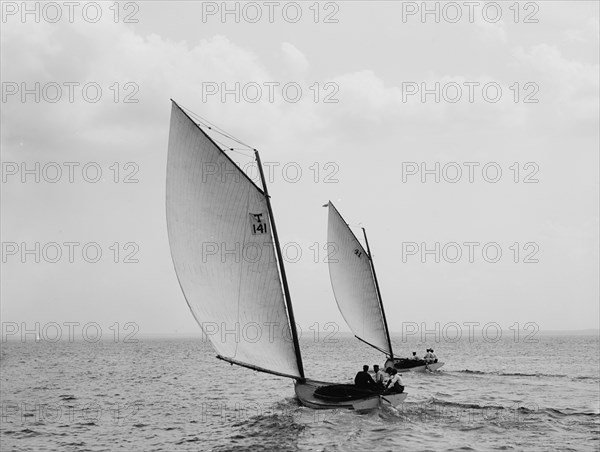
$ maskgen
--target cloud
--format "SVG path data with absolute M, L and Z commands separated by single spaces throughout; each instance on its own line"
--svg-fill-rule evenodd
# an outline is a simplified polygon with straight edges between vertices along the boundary
M 304 76 L 307 71 L 309 67 L 309 63 L 306 57 L 302 52 L 289 42 L 282 42 L 281 49 L 283 53 L 285 63 L 286 63 L 292 73 L 300 76 Z
M 589 17 L 587 21 L 584 26 L 576 29 L 568 29 L 562 32 L 564 36 L 567 41 L 572 41 L 576 43 L 584 43 L 591 42 L 597 45 L 597 43 L 600 39 L 600 20 L 596 17 Z
M 74 104 L 63 99 L 57 103 L 21 104 L 12 97 L 5 105 L 3 144 L 29 143 L 49 145 L 53 141 L 68 138 L 83 143 L 87 141 L 103 142 L 107 148 L 136 139 L 140 148 L 155 142 L 164 132 L 168 110 L 168 99 L 172 98 L 206 117 L 227 119 L 222 126 L 235 125 L 237 134 L 247 142 L 263 142 L 265 136 L 281 137 L 283 125 L 287 136 L 298 136 L 310 130 L 332 127 L 329 133 L 345 132 L 364 122 L 383 125 L 395 121 L 417 124 L 436 122 L 446 126 L 483 123 L 491 120 L 511 126 L 523 126 L 530 119 L 529 108 L 513 101 L 510 86 L 515 80 L 500 81 L 492 74 L 472 72 L 459 74 L 432 72 L 413 82 L 429 89 L 440 83 L 442 98 L 439 103 L 429 94 L 424 103 L 420 93 L 405 97 L 407 86 L 384 82 L 383 74 L 367 69 L 339 73 L 330 79 L 335 83 L 328 92 L 321 85 L 319 102 L 314 101 L 314 91 L 305 83 L 302 98 L 298 103 L 285 102 L 281 94 L 281 86 L 275 87 L 275 101 L 268 102 L 269 90 L 263 83 L 287 78 L 278 77 L 278 69 L 241 44 L 221 35 L 203 39 L 194 45 L 153 34 L 142 36 L 127 26 L 106 21 L 97 24 L 77 23 L 58 28 L 48 24 L 15 24 L 3 28 L 4 51 L 2 70 L 3 79 L 8 81 L 96 83 L 103 87 L 103 97 L 99 103 L 82 102 L 80 91 Z M 518 48 L 512 54 L 518 64 L 529 69 L 540 86 L 540 97 L 554 104 L 552 114 L 563 115 L 565 121 L 597 118 L 598 66 L 564 58 L 556 46 L 538 43 L 528 49 Z M 284 65 L 293 80 L 303 83 L 310 68 L 308 58 L 293 44 L 284 41 L 280 47 Z M 254 103 L 235 99 L 236 94 L 223 94 L 225 90 L 243 90 L 250 83 L 262 88 L 261 99 Z M 487 82 L 500 82 L 503 94 L 499 103 L 489 103 L 482 99 L 481 88 Z M 492 37 L 505 41 L 505 23 L 477 20 L 477 26 Z M 444 94 L 453 95 L 456 84 L 462 91 L 462 99 L 455 103 L 445 101 Z M 467 82 L 477 82 L 475 103 L 469 103 Z M 324 95 L 336 89 L 334 97 L 339 103 L 323 104 Z M 124 104 L 122 100 L 136 90 L 137 104 Z M 206 89 L 209 84 L 219 92 L 207 96 Z M 588 23 L 590 30 L 597 28 L 597 20 Z M 119 94 L 120 102 L 114 103 L 114 95 Z M 36 123 L 35 131 L 29 127 L 32 121 Z M 145 130 L 140 139 L 140 129 Z
M 515 49 L 514 56 L 519 63 L 530 71 L 538 82 L 544 103 L 552 105 L 554 113 L 566 122 L 579 121 L 592 122 L 597 123 L 599 114 L 598 106 L 600 69 L 598 64 L 584 62 L 564 57 L 556 45 L 536 44 L 526 50 L 521 47 Z
M 18 94 L 3 104 L 2 141 L 4 161 L 99 161 L 104 166 L 106 182 L 95 184 L 7 184 L 3 189 L 3 229 L 7 240 L 95 240 L 107 245 L 137 240 L 144 260 L 123 283 L 132 296 L 151 279 L 165 286 L 160 293 L 144 292 L 157 311 L 164 313 L 163 298 L 181 297 L 172 269 L 164 227 L 164 177 L 171 97 L 247 142 L 266 151 L 265 161 L 293 159 L 303 163 L 306 186 L 277 185 L 275 202 L 292 204 L 291 214 L 278 216 L 282 231 L 300 231 L 305 244 L 324 231 L 308 213 L 314 200 L 346 198 L 365 218 L 393 218 L 390 199 L 407 208 L 396 221 L 389 221 L 390 237 L 401 222 L 409 240 L 446 231 L 461 237 L 468 217 L 480 215 L 468 224 L 490 232 L 509 222 L 516 237 L 524 215 L 557 216 L 570 227 L 548 238 L 556 242 L 577 233 L 579 219 L 597 214 L 596 165 L 589 164 L 597 142 L 598 63 L 587 51 L 578 58 L 564 50 L 564 34 L 556 41 L 521 46 L 510 53 L 498 52 L 496 65 L 481 67 L 468 52 L 432 68 L 442 55 L 433 48 L 409 63 L 380 45 L 370 59 L 360 60 L 360 52 L 339 52 L 340 62 L 315 68 L 300 48 L 317 61 L 318 52 L 301 41 L 275 43 L 275 56 L 259 52 L 265 49 L 242 38 L 209 33 L 191 41 L 166 36 L 186 36 L 163 27 L 162 36 L 108 21 L 95 24 L 2 24 L 2 77 L 4 82 L 79 83 L 74 103 L 63 97 L 58 103 L 21 101 Z M 507 192 L 491 186 L 472 191 L 469 186 L 409 186 L 398 183 L 398 168 L 403 160 L 449 159 L 504 159 L 508 162 L 533 160 L 543 153 L 547 160 L 540 160 L 542 184 L 531 186 L 526 197 L 514 187 Z M 49 286 L 47 267 L 37 266 L 33 282 L 25 268 L 11 265 L 9 298 L 16 313 L 25 297 L 34 300 L 45 292 L 59 294 L 67 286 L 79 299 L 92 290 L 103 312 L 122 312 L 123 299 L 98 285 L 97 270 L 78 266 L 75 278 L 68 267 L 54 266 Z M 420 85 L 462 86 L 466 97 L 465 82 L 500 82 L 504 95 L 499 103 L 482 102 L 480 87 L 475 102 L 434 102 L 430 94 L 424 104 L 419 93 L 404 100 L 401 79 Z M 226 94 L 226 103 L 221 100 L 222 92 L 206 98 L 205 86 L 209 82 L 230 90 L 238 83 L 287 82 L 289 77 L 303 84 L 303 98 L 296 103 L 285 102 L 278 87 L 273 102 L 267 100 L 266 87 L 260 102 L 234 101 L 235 94 Z M 477 23 L 484 44 L 471 41 L 473 52 L 489 52 L 490 43 L 506 43 L 505 23 Z M 139 163 L 139 184 L 112 186 L 110 164 Z M 510 86 L 516 81 L 533 81 L 539 84 L 539 104 L 514 103 Z M 339 162 L 339 184 L 313 184 L 315 161 L 319 161 L 320 179 L 327 173 L 324 162 Z M 102 86 L 103 96 L 97 104 L 81 99 L 81 86 L 92 82 Z M 565 263 L 557 262 L 553 269 L 558 272 L 572 263 L 573 274 L 583 267 L 597 270 L 596 260 L 577 261 L 577 252 Z M 581 124 L 586 133 L 553 135 L 562 124 Z M 334 82 L 336 103 L 324 103 L 324 81 Z M 66 309 L 70 302 L 75 316 L 93 308 L 67 299 L 58 303 Z M 567 172 L 563 159 L 565 146 L 580 157 Z M 597 20 L 590 19 L 584 38 L 598 33 Z M 307 84 L 320 83 L 319 102 Z M 549 283 L 542 271 L 531 287 Z M 402 44 L 423 51 L 417 40 Z M 182 318 L 192 321 L 180 299 Z M 387 267 L 393 269 L 394 252 L 389 254 Z M 582 298 L 597 293 L 586 286 Z M 127 275 L 110 266 L 112 276 Z M 447 212 L 442 223 L 434 212 Z M 130 94 L 138 103 L 122 102 Z M 307 291 L 301 295 L 309 299 L 315 294 Z M 466 195 L 472 204 L 459 202 Z M 492 222 L 485 211 L 497 215 Z M 393 65 L 402 76 L 389 70 Z
M 480 36 L 484 39 L 490 41 L 497 41 L 503 44 L 508 42 L 506 31 L 506 25 L 503 19 L 496 22 L 491 22 L 483 19 L 483 17 L 476 14 L 474 22 L 477 27 Z

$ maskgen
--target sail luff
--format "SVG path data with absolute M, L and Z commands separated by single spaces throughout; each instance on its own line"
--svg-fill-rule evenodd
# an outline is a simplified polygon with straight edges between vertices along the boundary
M 255 154 L 258 167 L 262 182 L 270 220 L 279 263 L 280 273 L 282 281 L 290 329 L 292 335 L 298 368 L 301 378 L 305 379 L 298 337 L 288 283 L 278 236 L 267 186 L 259 153 L 255 148 Z
M 362 228 L 365 241 L 366 245 L 372 272 L 376 288 L 381 311 L 382 319 L 384 328 L 387 338 L 390 354 L 390 359 L 394 360 L 393 359 L 393 350 L 390 337 L 389 330 L 386 317 L 381 294 L 380 290 L 373 260 L 371 253 L 365 227 Z
M 223 157 L 229 160 L 232 165 L 240 171 L 240 172 L 259 192 L 264 193 L 264 192 L 237 164 L 228 154 L 224 152 L 221 148 L 200 126 L 183 108 L 172 99 L 171 100 L 172 102 L 186 118 L 195 125 L 200 133 L 202 133 L 215 147 L 221 151 Z
M 354 233 L 350 228 L 348 224 L 340 213 L 330 200 L 328 204 L 328 205 L 332 208 L 342 221 L 350 235 L 355 239 L 357 243 L 360 248 L 365 254 L 369 255 L 370 253 L 367 252 L 358 239 Z

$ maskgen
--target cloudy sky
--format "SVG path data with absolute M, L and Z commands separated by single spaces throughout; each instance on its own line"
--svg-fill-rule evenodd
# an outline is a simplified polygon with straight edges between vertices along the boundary
M 198 333 L 178 284 L 169 253 L 165 215 L 165 183 L 170 97 L 260 151 L 271 181 L 270 190 L 281 240 L 288 254 L 287 270 L 297 320 L 303 330 L 332 321 L 347 329 L 335 305 L 326 262 L 327 200 L 332 200 L 352 226 L 366 226 L 391 329 L 400 332 L 405 324 L 496 323 L 506 330 L 531 322 L 542 330 L 599 328 L 598 300 L 599 8 L 597 2 L 474 2 L 471 7 L 455 2 L 412 2 L 346 1 L 313 3 L 163 2 L 81 3 L 71 8 L 63 3 L 43 4 L 2 3 L 2 320 L 32 327 L 37 322 L 96 322 L 106 330 L 115 323 L 135 322 L 141 334 Z M 231 152 L 232 158 L 251 171 L 250 152 Z

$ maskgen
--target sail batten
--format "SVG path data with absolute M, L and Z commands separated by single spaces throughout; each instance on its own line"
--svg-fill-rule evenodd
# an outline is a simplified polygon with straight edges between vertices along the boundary
M 371 257 L 351 230 L 333 204 L 329 201 L 328 228 L 328 242 L 335 246 L 336 254 L 328 261 L 331 282 L 338 307 L 348 326 L 357 338 L 387 355 L 392 356 L 392 350 L 383 313 L 383 307 L 379 298 L 372 268 Z
M 296 378 L 303 378 L 290 330 L 290 323 L 286 309 L 273 241 L 270 216 L 265 194 L 174 101 L 171 116 L 167 170 L 167 225 L 172 258 L 179 282 L 191 312 L 220 357 L 228 361 L 258 370 Z

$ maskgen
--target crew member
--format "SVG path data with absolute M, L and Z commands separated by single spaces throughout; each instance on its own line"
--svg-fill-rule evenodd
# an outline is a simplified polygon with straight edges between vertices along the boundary
M 384 371 L 380 370 L 378 365 L 374 365 L 373 367 L 375 374 L 375 379 L 374 377 L 375 384 L 379 389 L 383 389 L 384 387 Z
M 355 386 L 366 389 L 375 389 L 375 383 L 372 378 L 368 372 L 369 366 L 364 364 L 363 371 L 358 372 L 355 377 Z
M 438 359 L 433 349 L 430 349 L 430 353 L 432 362 L 437 363 L 438 361 Z
M 387 388 L 390 392 L 394 392 L 401 393 L 404 391 L 404 387 L 403 382 L 401 376 L 396 369 L 392 369 L 391 376 L 387 382 Z

